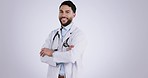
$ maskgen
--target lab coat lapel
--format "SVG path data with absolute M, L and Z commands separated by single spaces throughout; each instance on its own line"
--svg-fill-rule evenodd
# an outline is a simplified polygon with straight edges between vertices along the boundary
M 60 28 L 56 30 L 55 33 L 54 35 L 53 33 L 53 37 L 55 37 L 53 41 L 52 40 L 51 48 L 54 49 L 59 49 L 60 51 L 59 47 L 60 48 L 62 42 L 61 37 L 61 33 Z M 58 35 L 55 34 L 58 32 Z M 58 36 L 59 36 L 59 37 L 58 38 Z M 60 39 L 59 40 L 59 38 L 60 38 Z

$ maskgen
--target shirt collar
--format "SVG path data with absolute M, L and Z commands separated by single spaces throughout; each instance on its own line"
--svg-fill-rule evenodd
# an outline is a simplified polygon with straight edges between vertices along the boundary
M 70 23 L 70 24 L 65 27 L 61 26 L 63 27 L 62 30 L 64 29 L 66 31 L 70 30 L 71 26 L 72 28 L 73 22 Z

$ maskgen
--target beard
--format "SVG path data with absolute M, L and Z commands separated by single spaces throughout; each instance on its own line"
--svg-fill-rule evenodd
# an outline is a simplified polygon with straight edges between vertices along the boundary
M 66 27 L 68 25 L 72 22 L 72 18 L 69 18 L 69 19 L 65 17 L 61 17 L 61 18 L 59 18 L 61 25 Z M 65 23 L 62 22 L 62 18 L 65 18 L 67 19 L 67 22 Z

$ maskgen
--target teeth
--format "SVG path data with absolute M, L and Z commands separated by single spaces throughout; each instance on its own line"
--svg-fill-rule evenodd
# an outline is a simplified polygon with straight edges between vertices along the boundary
M 66 18 L 62 18 L 61 21 L 66 22 L 68 20 Z
M 66 18 L 62 18 L 62 20 L 66 20 Z

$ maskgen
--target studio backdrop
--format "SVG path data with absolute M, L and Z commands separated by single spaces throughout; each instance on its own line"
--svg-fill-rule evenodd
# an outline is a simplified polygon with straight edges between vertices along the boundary
M 87 42 L 87 47 L 85 51 L 83 60 L 84 76 L 83 78 L 148 78 L 148 0 L 71 0 L 76 4 L 77 8 L 76 16 L 74 19 L 75 24 L 84 32 L 87 38 L 88 44 Z M 40 62 L 40 57 L 39 53 L 42 45 L 50 32 L 56 28 L 60 27 L 60 23 L 58 17 L 59 10 L 59 6 L 63 0 L 0 0 L 0 78 L 46 78 L 48 65 Z

